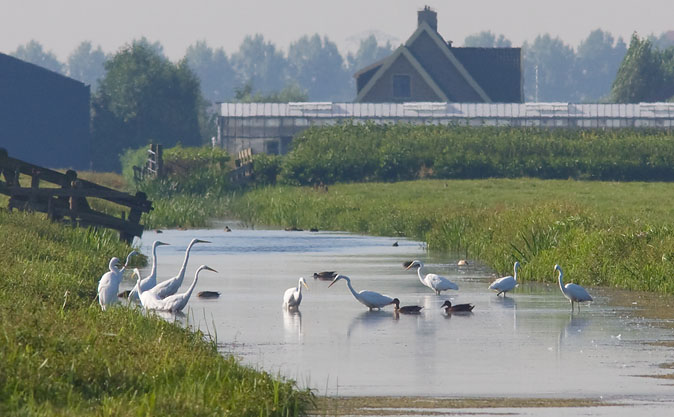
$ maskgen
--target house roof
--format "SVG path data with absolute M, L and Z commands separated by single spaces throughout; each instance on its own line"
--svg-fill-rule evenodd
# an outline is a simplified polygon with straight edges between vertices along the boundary
M 405 59 L 412 65 L 429 87 L 440 99 L 440 101 L 449 101 L 448 97 L 443 90 L 426 71 L 425 69 L 404 45 L 396 50 L 377 70 L 359 92 L 356 101 L 361 101 L 366 94 L 375 86 L 377 82 L 398 59 Z
M 522 98 L 521 83 L 520 48 L 452 48 L 427 22 L 422 21 L 407 42 L 388 57 L 358 71 L 354 76 L 357 81 L 357 101 L 361 101 L 381 78 L 395 61 L 403 57 L 409 61 L 424 80 L 438 96 L 449 101 L 504 102 L 521 102 Z M 428 53 L 428 47 L 434 48 L 438 53 Z M 418 47 L 423 42 L 426 48 Z
M 9 81 L 12 78 L 19 78 L 23 79 L 27 76 L 26 72 L 39 75 L 55 82 L 61 82 L 76 87 L 83 88 L 87 86 L 84 83 L 59 73 L 40 66 L 0 52 L 0 69 L 4 78 L 5 78 Z
M 462 47 L 460 48 L 451 48 L 454 55 L 463 65 L 479 85 L 487 91 L 494 102 L 521 102 L 521 48 L 486 48 Z

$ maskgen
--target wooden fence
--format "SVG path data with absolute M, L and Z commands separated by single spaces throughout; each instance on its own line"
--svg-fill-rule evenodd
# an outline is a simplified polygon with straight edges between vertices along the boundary
M 35 165 L 10 157 L 5 149 L 0 148 L 0 193 L 10 196 L 8 207 L 10 211 L 15 208 L 21 210 L 27 210 L 47 213 L 48 218 L 57 221 L 63 220 L 67 217 L 73 225 L 103 227 L 119 231 L 121 240 L 131 242 L 134 236 L 142 236 L 143 227 L 140 223 L 141 214 L 152 210 L 152 203 L 142 191 L 132 195 L 77 178 L 77 172 L 71 169 L 63 173 Z M 129 208 L 129 214 L 123 211 L 120 218 L 93 210 L 87 201 L 89 197 L 103 199 Z M 22 187 L 20 183 L 20 175 L 31 176 L 31 187 Z M 41 187 L 43 182 L 54 184 L 56 187 Z
M 235 158 L 235 168 L 230 173 L 230 183 L 236 186 L 241 186 L 246 184 L 252 180 L 253 168 L 253 153 L 251 148 L 247 148 L 238 152 L 237 160 Z
M 137 182 L 141 182 L 147 177 L 154 178 L 161 178 L 165 175 L 163 160 L 163 145 L 159 144 L 151 144 L 149 149 L 147 151 L 148 157 L 143 167 L 133 166 L 134 174 L 134 180 Z

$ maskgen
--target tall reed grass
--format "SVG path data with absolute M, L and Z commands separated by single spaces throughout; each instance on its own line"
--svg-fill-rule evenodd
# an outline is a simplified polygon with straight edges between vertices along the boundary
M 557 263 L 564 265 L 568 277 L 578 283 L 591 286 L 607 286 L 674 294 L 674 279 L 670 278 L 674 265 L 674 191 L 668 183 L 624 183 L 515 179 L 488 180 L 434 180 L 394 183 L 331 185 L 328 191 L 318 191 L 313 188 L 280 186 L 256 189 L 234 200 L 231 207 L 234 214 L 251 223 L 350 231 L 377 235 L 404 236 L 425 241 L 431 250 L 460 252 L 485 262 L 501 273 L 509 273 L 515 260 L 521 261 L 523 279 L 554 282 L 552 266 Z

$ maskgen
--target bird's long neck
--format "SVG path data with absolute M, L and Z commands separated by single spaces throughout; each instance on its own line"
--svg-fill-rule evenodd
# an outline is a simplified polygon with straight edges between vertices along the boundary
M 558 273 L 558 280 L 559 286 L 562 292 L 565 293 L 565 290 L 563 284 L 563 274 L 561 270 L 562 269 L 557 269 Z
M 196 271 L 194 279 L 192 283 L 188 289 L 185 294 L 188 299 L 189 299 L 195 287 L 198 280 L 199 274 L 199 273 L 205 268 L 201 267 Z
M 152 260 L 152 268 L 150 274 L 147 278 L 151 279 L 156 276 L 157 259 L 156 256 L 157 245 L 155 244 L 152 249 L 152 255 L 153 259 Z
M 190 251 L 192 247 L 196 242 L 192 241 L 188 246 L 186 250 L 184 260 L 178 275 L 179 279 L 182 279 L 184 276 L 189 257 Z
M 518 268 L 516 264 L 514 267 L 514 280 L 517 281 L 517 278 Z
M 418 276 L 419 278 L 422 283 L 425 283 L 424 279 L 424 275 L 425 275 L 422 270 L 424 267 L 425 266 L 421 265 L 417 268 Z
M 342 278 L 345 279 L 347 283 L 347 285 L 352 294 L 358 299 L 360 296 L 360 294 L 353 289 L 355 288 L 352 287 L 350 279 L 345 277 L 346 278 Z
M 298 281 L 297 289 L 298 293 L 301 293 L 302 287 L 302 281 Z
M 141 278 L 139 277 L 136 284 L 134 288 L 136 291 L 139 297 L 141 296 L 144 291 L 142 289 L 140 284 L 141 282 Z

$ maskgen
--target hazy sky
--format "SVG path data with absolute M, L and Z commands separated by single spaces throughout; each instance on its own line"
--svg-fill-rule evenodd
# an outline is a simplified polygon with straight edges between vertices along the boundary
M 246 35 L 259 33 L 286 52 L 289 44 L 305 34 L 327 35 L 343 51 L 357 47 L 357 39 L 371 31 L 391 36 L 396 46 L 406 40 L 416 28 L 416 11 L 428 4 L 438 12 L 438 29 L 442 36 L 460 46 L 466 36 L 486 30 L 505 35 L 516 47 L 540 34 L 549 33 L 574 47 L 594 29 L 600 28 L 628 41 L 634 30 L 643 36 L 674 30 L 674 0 L 473 0 L 467 1 L 363 0 L 103 0 L 0 0 L 0 52 L 10 53 L 33 38 L 64 61 L 80 42 L 87 40 L 102 47 L 105 52 L 113 52 L 130 41 L 145 36 L 149 41 L 160 41 L 170 59 L 180 59 L 188 46 L 198 40 L 206 40 L 211 47 L 223 47 L 228 54 L 236 51 Z

